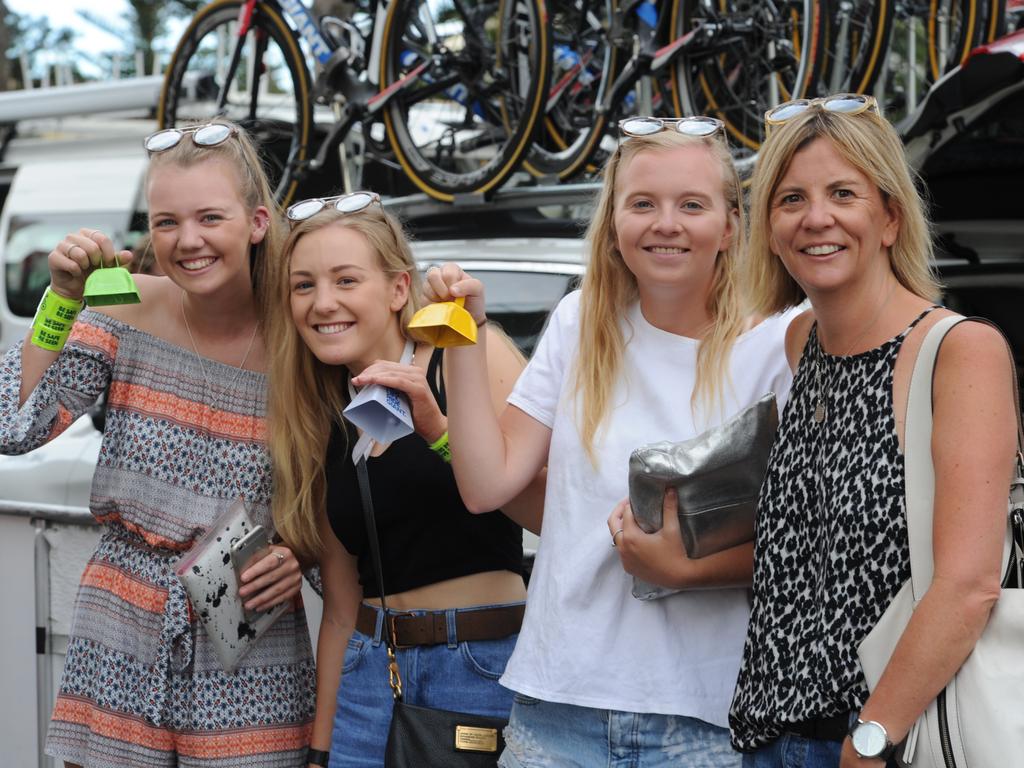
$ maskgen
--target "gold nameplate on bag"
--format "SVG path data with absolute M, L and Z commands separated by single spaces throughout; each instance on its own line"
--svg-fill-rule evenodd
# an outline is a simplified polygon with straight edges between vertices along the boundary
M 470 751 L 496 753 L 498 746 L 498 734 L 497 729 L 492 728 L 457 725 L 455 731 L 455 749 L 461 751 Z

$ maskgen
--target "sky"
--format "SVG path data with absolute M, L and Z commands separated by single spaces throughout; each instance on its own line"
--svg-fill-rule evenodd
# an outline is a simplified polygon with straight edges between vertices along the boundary
M 125 47 L 123 40 L 104 31 L 83 19 L 75 12 L 79 9 L 88 10 L 94 15 L 107 20 L 115 27 L 124 27 L 121 15 L 128 7 L 128 3 L 120 0 L 4 0 L 9 9 L 17 13 L 35 17 L 43 15 L 48 17 L 53 28 L 70 27 L 79 34 L 74 45 L 78 48 L 98 53 L 123 51 Z M 78 65 L 84 73 L 92 77 L 109 76 L 110 72 L 102 72 L 82 60 Z M 40 56 L 51 62 L 67 55 L 62 51 L 40 52 Z M 39 66 L 35 61 L 32 66 Z

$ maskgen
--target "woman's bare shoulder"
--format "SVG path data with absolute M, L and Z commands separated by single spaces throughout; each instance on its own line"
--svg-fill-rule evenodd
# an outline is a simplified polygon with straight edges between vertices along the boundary
M 786 353 L 791 369 L 795 372 L 815 319 L 813 310 L 808 309 L 793 318 L 787 329 L 785 343 Z

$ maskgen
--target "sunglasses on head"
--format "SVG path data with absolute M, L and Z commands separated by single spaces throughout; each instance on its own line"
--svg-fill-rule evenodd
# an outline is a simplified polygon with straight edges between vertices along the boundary
M 194 144 L 201 147 L 211 147 L 219 145 L 237 134 L 237 129 L 233 126 L 220 123 L 207 124 L 180 128 L 171 128 L 158 131 L 146 137 L 144 141 L 144 146 L 147 151 L 152 154 L 166 151 L 178 145 L 185 136 L 190 136 Z
M 674 131 L 684 135 L 695 137 L 705 137 L 724 132 L 724 123 L 716 118 L 704 116 L 688 116 L 677 118 L 643 117 L 630 117 L 619 121 L 619 130 L 621 135 L 634 138 L 650 136 L 663 131 Z
M 310 218 L 331 205 L 336 210 L 344 214 L 350 214 L 364 210 L 374 203 L 380 204 L 380 197 L 376 192 L 358 191 L 350 193 L 322 198 L 313 198 L 296 202 L 287 209 L 286 214 L 288 220 L 294 224 Z
M 812 99 L 797 99 L 783 103 L 766 111 L 764 116 L 766 137 L 770 135 L 773 129 L 813 109 L 836 114 L 855 115 L 870 111 L 878 115 L 879 111 L 876 99 L 872 96 L 863 94 L 843 93 Z

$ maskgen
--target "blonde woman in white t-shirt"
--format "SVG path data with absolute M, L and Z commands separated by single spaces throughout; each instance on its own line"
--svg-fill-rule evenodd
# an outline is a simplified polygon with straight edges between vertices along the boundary
M 665 120 L 642 118 L 623 122 L 625 138 L 606 166 L 604 185 L 588 235 L 592 258 L 581 290 L 563 298 L 499 419 L 487 398 L 486 342 L 449 351 L 449 428 L 454 469 L 462 498 L 474 512 L 497 508 L 520 492 L 546 463 L 548 470 L 543 528 L 522 633 L 501 683 L 517 692 L 501 766 L 511 768 L 539 766 L 739 766 L 739 756 L 730 749 L 726 714 L 738 669 L 748 611 L 745 587 L 752 578 L 752 547 L 747 545 L 696 561 L 687 561 L 678 535 L 617 534 L 617 545 L 637 557 L 631 566 L 686 591 L 651 603 L 631 597 L 632 580 L 609 543 L 608 514 L 627 493 L 628 454 L 636 447 L 652 441 L 689 439 L 773 390 L 784 397 L 791 381 L 783 350 L 786 318 L 772 318 L 753 327 L 738 297 L 738 261 L 745 234 L 739 183 L 718 121 L 708 118 Z M 427 274 L 432 298 L 466 297 L 466 308 L 482 323 L 486 311 L 481 283 L 451 264 Z

